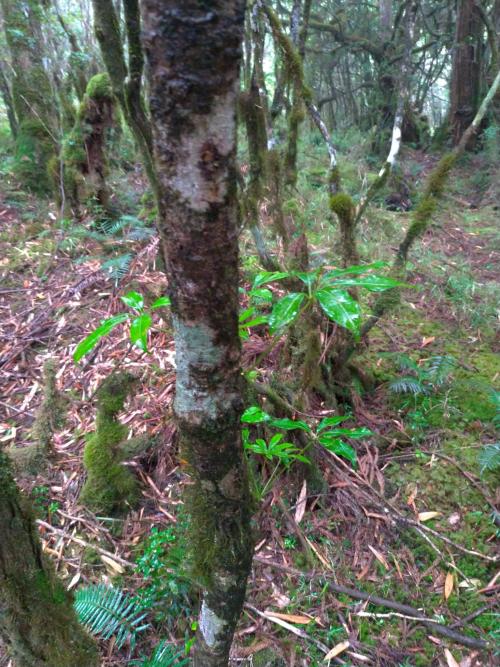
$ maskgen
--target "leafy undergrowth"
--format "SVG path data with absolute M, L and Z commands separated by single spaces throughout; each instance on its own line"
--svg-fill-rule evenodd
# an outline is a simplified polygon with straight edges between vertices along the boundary
M 499 632 L 498 609 L 494 606 L 499 584 L 494 556 L 499 524 L 497 476 L 485 466 L 484 452 L 496 442 L 500 366 L 496 341 L 498 290 L 495 272 L 499 258 L 494 203 L 468 200 L 470 165 L 464 165 L 435 223 L 413 259 L 409 281 L 418 288 L 405 290 L 405 303 L 377 327 L 356 362 L 373 376 L 373 389 L 355 395 L 352 425 L 369 428 L 374 436 L 357 444 L 358 469 L 325 454 L 320 458 L 325 484 L 319 489 L 301 481 L 293 471 L 280 477 L 264 498 L 256 518 L 256 556 L 244 613 L 234 643 L 235 665 L 252 655 L 253 665 L 324 665 L 325 652 L 337 646 L 339 664 L 405 666 L 451 665 L 449 652 L 460 665 L 494 665 Z M 103 665 L 121 665 L 147 654 L 160 639 L 172 640 L 181 652 L 191 644 L 197 593 L 185 570 L 186 553 L 181 493 L 186 477 L 178 455 L 170 408 L 176 376 L 168 311 L 160 313 L 149 334 L 149 355 L 129 344 L 126 328 L 118 327 L 76 366 L 71 358 L 76 344 L 101 320 L 124 310 L 119 297 L 132 290 L 142 293 L 148 306 L 165 292 L 166 280 L 155 264 L 157 245 L 143 217 L 135 217 L 137 198 L 132 199 L 121 229 L 96 230 L 88 218 L 78 228 L 56 222 L 55 208 L 26 198 L 12 187 L 4 192 L 0 213 L 2 340 L 2 445 L 22 447 L 30 442 L 32 426 L 41 397 L 41 369 L 46 356 L 56 359 L 59 385 L 70 399 L 67 422 L 54 436 L 56 456 L 46 473 L 19 481 L 37 507 L 43 543 L 70 589 L 101 581 L 132 593 L 147 616 L 148 629 L 139 636 L 134 654 L 128 645 L 103 652 Z M 77 504 L 83 476 L 81 457 L 85 437 L 94 427 L 93 395 L 99 382 L 119 365 L 138 375 L 141 387 L 129 404 L 124 422 L 134 436 L 146 431 L 161 442 L 161 448 L 129 462 L 141 482 L 141 507 L 120 520 L 95 516 Z M 324 174 L 310 167 L 300 173 L 307 196 L 288 205 L 308 223 L 314 261 L 334 263 L 336 241 L 322 187 Z M 388 260 L 409 214 L 373 209 L 361 226 L 361 246 L 366 260 Z M 489 643 L 487 651 L 460 646 L 418 622 L 409 614 L 331 591 L 329 581 L 419 609 L 424 616 Z M 269 343 L 259 327 L 244 343 L 244 359 L 253 364 Z M 433 160 L 415 152 L 407 154 L 405 165 L 417 186 Z M 245 288 L 258 270 L 256 259 L 248 251 L 243 259 Z M 347 189 L 354 191 L 358 174 L 349 155 L 346 159 Z M 276 349 L 262 363 L 269 376 L 280 353 Z M 305 418 L 314 422 L 326 413 L 320 408 Z M 311 165 L 318 160 L 312 146 Z

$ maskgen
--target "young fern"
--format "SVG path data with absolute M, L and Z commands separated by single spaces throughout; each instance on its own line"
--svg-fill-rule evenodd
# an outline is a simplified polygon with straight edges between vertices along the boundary
M 485 445 L 481 450 L 479 456 L 479 461 L 481 473 L 490 472 L 500 470 L 500 443 L 496 443 L 491 445 Z
M 121 648 L 128 639 L 132 648 L 136 645 L 136 635 L 147 628 L 149 624 L 143 622 L 147 614 L 142 612 L 139 602 L 119 589 L 102 584 L 84 587 L 76 591 L 74 605 L 79 621 L 94 635 L 99 635 L 106 640 L 114 636 L 117 648 Z
M 175 648 L 164 640 L 158 644 L 158 645 L 150 657 L 144 657 L 138 660 L 134 660 L 129 664 L 139 667 L 181 667 L 189 664 L 189 660 L 183 657 L 182 653 L 175 652 Z

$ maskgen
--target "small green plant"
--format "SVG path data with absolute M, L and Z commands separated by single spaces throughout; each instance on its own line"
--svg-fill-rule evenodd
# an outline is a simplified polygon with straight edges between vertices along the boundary
M 252 288 L 253 293 L 269 283 L 289 278 L 299 279 L 304 285 L 305 291 L 288 293 L 275 302 L 267 321 L 272 334 L 281 334 L 285 328 L 294 322 L 300 314 L 316 304 L 330 320 L 352 332 L 356 336 L 360 336 L 362 316 L 360 303 L 348 291 L 354 288 L 362 288 L 372 292 L 379 292 L 402 286 L 400 282 L 389 277 L 369 272 L 386 266 L 382 261 L 370 264 L 327 271 L 319 268 L 309 272 L 261 272 L 255 277 Z
M 183 563 L 185 559 L 185 551 L 176 531 L 169 527 L 161 531 L 153 527 L 149 536 L 145 541 L 143 554 L 137 561 L 137 571 L 144 579 L 144 584 L 136 594 L 142 609 L 153 610 L 156 621 L 163 621 L 168 623 L 180 616 L 188 617 L 190 608 L 190 600 L 189 596 L 191 587 L 190 581 L 183 572 Z
M 140 293 L 132 291 L 119 298 L 133 311 L 129 312 L 120 313 L 110 318 L 104 319 L 96 329 L 77 345 L 76 349 L 73 355 L 74 362 L 78 362 L 84 355 L 88 354 L 103 337 L 108 334 L 118 325 L 125 322 L 129 322 L 129 333 L 130 341 L 142 351 L 147 352 L 147 345 L 148 333 L 152 323 L 152 312 L 160 308 L 165 307 L 170 305 L 170 299 L 165 296 L 159 298 L 148 308 L 145 307 L 144 298 Z
M 78 619 L 88 630 L 91 634 L 99 636 L 106 640 L 114 637 L 116 645 L 119 649 L 128 641 L 132 649 L 135 647 L 137 634 L 148 628 L 149 624 L 144 622 L 146 616 L 138 600 L 119 589 L 100 584 L 83 587 L 75 592 L 74 606 Z
M 165 640 L 163 640 L 158 645 L 150 657 L 144 657 L 131 661 L 130 664 L 139 667 L 181 667 L 189 664 L 189 660 L 183 657 L 182 653 L 176 652 L 175 648 Z
M 241 418 L 242 423 L 250 425 L 260 424 L 285 431 L 301 430 L 308 434 L 312 442 L 317 442 L 325 448 L 336 455 L 347 459 L 355 468 L 357 461 L 356 451 L 352 446 L 345 442 L 345 438 L 360 439 L 371 435 L 371 430 L 364 428 L 346 428 L 339 426 L 342 422 L 350 418 L 348 415 L 329 417 L 322 419 L 314 431 L 305 421 L 286 418 L 277 418 L 265 412 L 258 406 L 251 406 L 243 414 Z M 283 442 L 283 433 L 275 433 L 268 441 L 263 438 L 257 438 L 253 441 L 250 440 L 250 432 L 248 428 L 243 428 L 242 433 L 243 444 L 245 450 L 261 456 L 266 460 L 275 463 L 275 467 L 263 487 L 256 485 L 255 493 L 260 501 L 269 490 L 282 468 L 288 469 L 295 462 L 310 463 L 304 452 L 291 442 Z
M 418 364 L 406 354 L 397 354 L 397 361 L 401 371 L 405 371 L 406 375 L 396 378 L 389 383 L 389 390 L 397 394 L 427 395 L 436 391 L 448 382 L 457 363 L 453 357 L 448 355 L 439 355 L 433 356 Z
M 500 443 L 494 443 L 482 447 L 479 456 L 479 461 L 481 473 L 497 471 L 500 470 Z

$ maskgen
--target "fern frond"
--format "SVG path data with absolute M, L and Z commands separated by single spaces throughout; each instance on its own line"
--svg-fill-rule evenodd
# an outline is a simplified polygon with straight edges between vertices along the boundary
M 181 667 L 189 664 L 189 660 L 183 657 L 182 653 L 176 653 L 174 647 L 163 640 L 155 649 L 151 657 L 133 661 L 129 664 L 139 667 Z
M 432 356 L 428 361 L 428 367 L 426 371 L 427 377 L 434 385 L 438 386 L 444 384 L 449 378 L 454 368 L 456 367 L 457 363 L 453 356 L 446 355 Z
M 401 394 L 410 393 L 414 395 L 424 394 L 428 393 L 426 387 L 417 379 L 413 377 L 408 376 L 406 377 L 398 378 L 394 380 L 389 383 L 389 390 L 395 393 Z
M 482 475 L 485 471 L 494 471 L 500 469 L 500 443 L 496 443 L 491 445 L 487 445 L 482 448 L 479 455 L 479 462 Z
M 133 256 L 131 253 L 127 253 L 108 260 L 101 264 L 101 270 L 108 274 L 111 279 L 118 283 L 128 272 Z
M 74 603 L 74 607 L 80 622 L 88 629 L 91 634 L 99 635 L 104 639 L 115 637 L 117 647 L 121 648 L 127 640 L 134 646 L 137 634 L 147 628 L 149 624 L 142 623 L 147 614 L 141 612 L 139 602 L 121 590 L 102 584 L 86 586 L 76 591 Z

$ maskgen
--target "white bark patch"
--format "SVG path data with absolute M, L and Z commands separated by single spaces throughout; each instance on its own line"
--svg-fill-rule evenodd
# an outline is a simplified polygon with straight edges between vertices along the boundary
M 222 202 L 227 192 L 227 172 L 225 168 L 218 170 L 217 157 L 203 165 L 203 155 L 205 148 L 209 145 L 215 147 L 221 160 L 228 157 L 234 149 L 236 128 L 235 109 L 236 88 L 227 90 L 226 94 L 214 100 L 213 107 L 209 113 L 204 115 L 193 114 L 191 118 L 194 129 L 191 133 L 183 135 L 176 150 L 177 158 L 175 173 L 168 178 L 167 187 L 174 189 L 189 205 L 193 209 L 200 212 L 207 211 L 211 203 Z M 204 172 L 204 168 L 211 173 L 209 179 Z
M 391 146 L 389 154 L 387 158 L 387 162 L 392 166 L 393 166 L 397 156 L 399 152 L 401 141 L 402 135 L 400 127 L 395 125 L 393 129 Z
M 175 411 L 178 416 L 195 420 L 199 417 L 200 422 L 207 418 L 216 419 L 230 398 L 227 389 L 223 386 L 217 389 L 204 387 L 200 376 L 204 375 L 208 378 L 219 367 L 225 350 L 214 343 L 214 333 L 209 327 L 202 323 L 190 325 L 180 322 L 177 317 L 173 317 L 177 369 L 176 384 Z
M 217 643 L 217 638 L 220 633 L 222 633 L 227 623 L 224 619 L 219 618 L 214 611 L 210 609 L 204 600 L 202 603 L 199 620 L 200 630 L 204 640 L 208 647 L 213 648 Z

